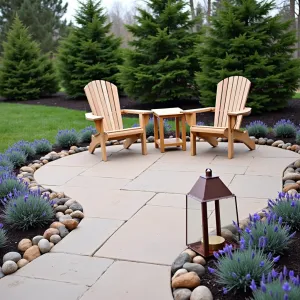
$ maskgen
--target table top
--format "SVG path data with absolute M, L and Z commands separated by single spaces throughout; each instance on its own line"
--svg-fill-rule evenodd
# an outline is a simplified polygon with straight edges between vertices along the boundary
M 153 109 L 151 110 L 155 115 L 163 117 L 161 116 L 171 116 L 182 115 L 183 113 L 182 109 L 177 107 L 173 108 L 157 109 Z

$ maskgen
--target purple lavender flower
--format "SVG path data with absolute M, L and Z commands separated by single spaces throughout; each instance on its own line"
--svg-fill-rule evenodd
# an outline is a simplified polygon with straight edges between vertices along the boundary
M 282 272 L 280 272 L 279 279 L 280 283 L 284 282 L 283 281 L 283 276 Z
M 267 289 L 266 290 L 266 286 L 264 282 L 261 282 L 261 286 L 259 287 L 261 287 L 261 291 L 264 293 L 266 293 Z
M 251 258 L 254 259 L 255 255 L 255 253 L 256 252 L 252 251 Z
M 251 230 L 247 227 L 246 226 L 245 231 L 246 233 L 250 234 L 251 232 Z
M 1 222 L 0 224 L 0 228 L 1 230 L 4 226 Z
M 252 291 L 258 290 L 257 289 L 257 287 L 255 283 L 254 279 L 252 279 L 250 287 Z
M 284 296 L 285 297 L 282 299 L 287 300 L 289 299 L 288 294 L 285 293 Z
M 270 259 L 271 261 L 272 257 L 273 257 L 271 252 L 269 252 L 267 257 L 269 261 Z
M 288 282 L 286 282 L 282 285 L 282 289 L 286 292 L 289 292 L 291 289 L 291 287 Z
M 296 205 L 295 201 L 292 201 L 291 203 L 291 207 L 295 207 Z
M 219 255 L 215 250 L 213 254 L 216 259 L 220 258 L 219 257 Z
M 267 282 L 270 283 L 272 282 L 272 276 L 271 272 L 268 273 Z
M 278 232 L 278 226 L 275 226 L 274 228 L 274 232 Z
M 223 290 L 223 294 L 227 294 L 228 293 L 228 289 L 224 287 Z
M 283 275 L 286 277 L 288 273 L 288 271 L 286 267 L 287 266 L 284 266 L 283 271 Z
M 289 276 L 290 278 L 294 277 L 294 271 L 292 270 L 289 271 Z
M 264 260 L 263 262 L 262 260 L 259 265 L 261 267 L 263 267 L 265 264 Z
M 233 278 L 237 278 L 237 274 L 234 272 L 231 273 L 231 274 Z
M 274 258 L 273 261 L 275 263 L 277 263 L 279 261 L 280 257 L 281 256 L 278 256 Z
M 216 270 L 213 268 L 208 267 L 208 270 L 211 274 L 215 273 Z
M 251 275 L 249 274 L 248 273 L 245 277 L 245 278 L 247 281 L 251 279 Z

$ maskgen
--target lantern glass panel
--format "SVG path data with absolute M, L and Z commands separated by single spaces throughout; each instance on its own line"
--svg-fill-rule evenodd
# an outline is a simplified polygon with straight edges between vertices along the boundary
M 236 202 L 236 198 L 234 197 L 233 197 L 226 199 L 221 199 L 223 200 L 219 201 L 220 208 L 220 212 L 221 228 L 225 227 L 229 225 L 232 225 L 234 220 L 237 224 L 238 223 L 237 210 Z
M 200 242 L 203 236 L 202 221 L 202 217 L 201 204 L 197 199 L 196 201 L 193 197 L 187 196 L 187 204 L 186 208 L 187 218 L 187 244 L 191 244 L 195 243 Z

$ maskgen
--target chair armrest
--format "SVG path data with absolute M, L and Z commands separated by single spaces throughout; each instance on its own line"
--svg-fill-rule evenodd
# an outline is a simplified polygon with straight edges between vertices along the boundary
M 215 108 L 213 107 L 209 107 L 205 108 L 193 109 L 187 110 L 183 110 L 183 113 L 186 114 L 200 113 L 209 112 L 214 112 L 215 110 Z
M 85 116 L 86 120 L 92 121 L 101 120 L 105 118 L 101 116 L 96 116 L 91 113 L 86 113 Z
M 232 112 L 228 112 L 228 116 L 239 116 L 239 115 L 243 116 L 247 116 L 251 114 L 251 112 L 252 108 L 246 108 L 240 111 Z
M 144 115 L 148 115 L 152 114 L 152 112 L 148 110 L 140 110 L 126 109 L 122 109 L 121 112 L 121 114 L 131 114 Z

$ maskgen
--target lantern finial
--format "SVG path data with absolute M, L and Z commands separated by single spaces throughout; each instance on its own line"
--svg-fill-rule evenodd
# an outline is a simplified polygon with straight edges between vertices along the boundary
M 212 170 L 209 168 L 208 167 L 205 171 L 206 175 L 206 177 L 211 178 L 212 176 Z

